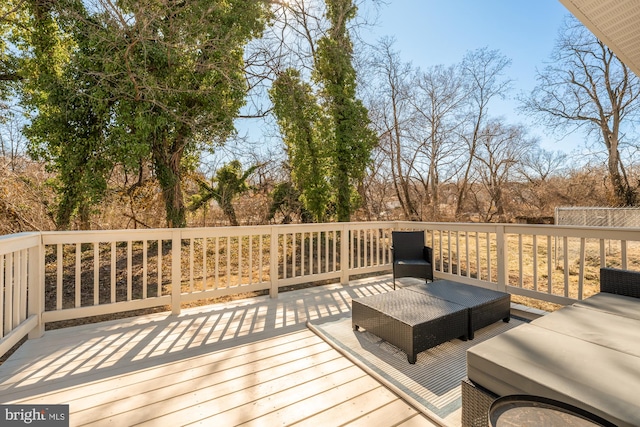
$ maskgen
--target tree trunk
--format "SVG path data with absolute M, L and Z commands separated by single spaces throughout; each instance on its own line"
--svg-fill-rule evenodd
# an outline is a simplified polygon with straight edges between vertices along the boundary
M 637 202 L 637 193 L 635 189 L 631 187 L 621 162 L 618 147 L 618 139 L 616 133 L 608 130 L 610 129 L 603 129 L 603 135 L 606 142 L 607 140 L 608 158 L 607 163 L 610 181 L 612 186 L 612 196 L 614 204 L 618 206 L 634 206 Z
M 153 145 L 153 160 L 156 175 L 161 187 L 165 206 L 167 226 L 171 228 L 182 228 L 186 227 L 186 216 L 181 183 L 181 175 L 180 166 L 183 153 L 183 149 L 180 138 L 172 144 L 162 136 L 159 141 L 155 141 Z M 177 149 L 166 149 L 169 147 L 174 147 Z
M 477 118 L 475 125 L 469 152 L 469 158 L 466 167 L 463 179 L 458 191 L 455 216 L 458 220 L 461 217 L 464 203 L 466 199 L 468 188 L 470 174 L 473 164 L 477 147 L 477 143 L 479 136 L 480 127 L 483 115 L 481 110 Z
M 237 226 L 239 225 L 235 211 L 232 202 L 232 197 L 230 197 L 225 194 L 221 198 L 221 207 L 225 215 L 229 221 L 231 226 Z

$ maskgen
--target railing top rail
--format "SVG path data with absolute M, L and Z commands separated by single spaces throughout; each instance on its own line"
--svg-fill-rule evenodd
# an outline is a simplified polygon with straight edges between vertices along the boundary
M 79 231 L 66 231 L 44 232 L 42 234 L 43 243 L 48 244 L 69 243 L 67 244 L 80 243 L 95 243 L 115 241 L 156 240 L 160 239 L 165 240 L 171 239 L 173 231 L 170 229 L 149 229 L 147 230 L 101 230 Z
M 41 234 L 38 232 L 24 232 L 15 234 L 0 236 L 0 255 L 31 248 L 39 246 L 41 243 Z
M 306 232 L 313 231 L 338 230 L 344 227 L 351 228 L 394 228 L 396 222 L 375 221 L 377 222 L 346 222 L 298 224 L 288 224 L 266 225 L 244 226 L 202 227 L 175 229 L 164 228 L 156 229 L 133 229 L 99 230 L 49 231 L 41 232 L 45 244 L 68 243 L 86 243 L 114 241 L 171 239 L 177 233 L 184 238 L 226 236 L 232 236 L 270 233 L 274 230 L 281 234 L 304 231 Z
M 13 241 L 19 241 L 23 239 L 41 235 L 45 244 L 66 243 L 83 243 L 136 240 L 169 240 L 178 232 L 184 238 L 211 236 L 231 236 L 269 233 L 273 230 L 280 234 L 295 232 L 307 232 L 313 230 L 336 230 L 345 227 L 352 229 L 389 228 L 422 229 L 432 230 L 453 231 L 495 232 L 500 227 L 506 234 L 523 234 L 595 238 L 622 240 L 640 240 L 640 228 L 597 227 L 591 226 L 566 226 L 537 224 L 481 223 L 386 221 L 368 222 L 329 223 L 315 224 L 282 224 L 274 225 L 207 227 L 176 229 L 137 229 L 74 231 L 51 231 L 22 233 L 4 236 L 0 236 L 0 244 L 5 245 Z
M 569 237 L 620 240 L 636 240 L 640 241 L 640 228 L 599 227 L 595 226 L 569 226 L 547 225 L 522 225 L 507 224 L 504 229 L 505 233 L 510 234 L 525 234 L 551 236 L 561 237 L 565 236 Z

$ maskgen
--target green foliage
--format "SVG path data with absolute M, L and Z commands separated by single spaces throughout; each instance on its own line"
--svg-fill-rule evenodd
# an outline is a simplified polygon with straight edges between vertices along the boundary
M 291 223 L 293 219 L 293 215 L 297 215 L 305 223 L 309 223 L 313 221 L 313 215 L 305 207 L 301 200 L 301 193 L 289 182 L 283 182 L 276 185 L 271 194 L 272 203 L 269 210 L 268 219 L 273 220 L 279 211 L 283 217 L 282 222 L 286 224 Z
M 278 76 L 271 89 L 270 94 L 280 129 L 283 135 L 292 171 L 292 178 L 300 195 L 301 200 L 317 221 L 323 222 L 330 196 L 329 183 L 327 179 L 331 162 L 330 153 L 323 134 L 321 125 L 322 111 L 314 95 L 310 85 L 301 81 L 299 72 L 290 68 Z
M 351 0 L 327 0 L 327 16 L 332 24 L 328 34 L 318 42 L 315 79 L 323 86 L 322 94 L 331 121 L 333 145 L 333 169 L 331 175 L 332 186 L 335 190 L 337 217 L 338 221 L 349 221 L 351 213 L 355 210 L 357 197 L 355 187 L 363 178 L 372 150 L 376 143 L 376 136 L 369 126 L 368 113 L 361 101 L 356 98 L 356 74 L 352 64 L 353 47 L 346 26 L 347 22 L 355 16 L 357 10 Z
M 22 57 L 22 71 L 25 78 L 22 88 L 23 104 L 36 113 L 24 134 L 30 139 L 30 152 L 32 157 L 47 162 L 48 169 L 57 173 L 57 179 L 52 183 L 59 197 L 55 218 L 58 229 L 68 228 L 73 216 L 81 214 L 84 228 L 88 226 L 89 207 L 100 201 L 106 190 L 112 154 L 105 142 L 104 127 L 108 119 L 109 101 L 95 94 L 96 79 L 77 66 L 86 60 L 86 47 L 82 42 L 72 43 L 59 24 L 51 17 L 51 11 L 38 2 L 32 2 L 30 13 L 32 31 L 26 35 L 25 44 L 32 47 L 32 57 Z M 69 54 L 74 51 L 78 62 L 70 62 Z
M 318 41 L 313 78 L 320 89 L 317 95 L 309 84 L 302 82 L 300 74 L 291 68 L 279 75 L 270 92 L 279 126 L 287 148 L 293 180 L 307 209 L 312 212 L 317 221 L 322 221 L 328 216 L 328 206 L 334 205 L 338 221 L 348 221 L 358 203 L 356 188 L 363 178 L 370 158 L 371 151 L 376 143 L 376 135 L 369 127 L 368 112 L 356 95 L 356 73 L 352 63 L 353 48 L 347 29 L 347 22 L 356 16 L 357 9 L 350 0 L 327 0 L 327 17 L 331 24 L 328 34 Z
M 4 0 L 0 5 L 0 101 L 8 99 L 12 94 L 16 84 L 20 80 L 18 59 L 12 51 L 12 43 L 18 32 L 19 26 L 23 23 L 25 18 L 24 7 L 19 0 Z M 0 103 L 0 121 L 4 116 L 1 112 L 4 107 L 2 103 Z
M 250 39 L 259 35 L 267 19 L 267 2 L 260 0 L 242 0 L 173 2 L 125 0 L 117 2 L 107 9 L 85 9 L 82 3 L 71 0 L 62 2 L 33 2 L 34 36 L 27 42 L 34 47 L 30 68 L 30 80 L 25 90 L 25 101 L 36 114 L 30 134 L 36 152 L 51 161 L 60 177 L 62 201 L 67 197 L 76 199 L 71 205 L 97 199 L 79 195 L 91 189 L 84 185 L 82 174 L 94 166 L 89 163 L 94 156 L 105 162 L 105 166 L 97 169 L 98 180 L 117 164 L 132 168 L 150 160 L 162 189 L 168 226 L 181 227 L 186 226 L 185 209 L 181 187 L 185 156 L 195 150 L 196 136 L 210 144 L 222 143 L 233 131 L 233 121 L 244 102 L 247 89 L 244 74 L 243 48 Z M 72 168 L 71 154 L 89 161 L 84 169 Z M 67 57 L 57 54 L 56 43 L 65 43 Z M 90 124 L 80 122 L 83 113 L 92 119 Z M 50 129 L 59 137 L 50 139 L 46 129 Z M 49 5 L 52 9 L 42 9 L 41 4 Z
M 238 196 L 251 189 L 247 183 L 248 178 L 253 174 L 259 165 L 254 165 L 243 172 L 241 163 L 237 160 L 235 160 L 217 170 L 216 175 L 214 180 L 215 186 L 209 184 L 205 181 L 199 178 L 197 181 L 200 191 L 193 197 L 189 210 L 194 211 L 203 207 L 211 200 L 215 200 L 220 206 L 232 225 L 235 226 L 239 225 L 232 202 Z

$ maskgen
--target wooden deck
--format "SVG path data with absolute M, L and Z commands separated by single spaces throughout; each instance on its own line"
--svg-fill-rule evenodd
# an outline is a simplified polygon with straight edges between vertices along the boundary
M 69 404 L 71 426 L 94 425 L 129 426 L 134 425 L 179 426 L 196 424 L 210 426 L 261 425 L 268 426 L 285 425 L 333 426 L 338 425 L 389 426 L 431 426 L 435 424 L 363 371 L 306 328 L 307 320 L 350 315 L 351 298 L 389 291 L 390 276 L 357 281 L 347 286 L 331 285 L 280 294 L 277 299 L 262 297 L 186 310 L 179 316 L 162 313 L 47 332 L 43 338 L 28 341 L 0 367 L 0 403 Z

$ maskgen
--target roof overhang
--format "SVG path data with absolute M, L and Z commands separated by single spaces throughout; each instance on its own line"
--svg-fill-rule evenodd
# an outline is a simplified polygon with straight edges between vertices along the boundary
M 640 1 L 636 0 L 559 0 L 563 5 L 577 18 L 599 39 L 613 51 L 636 75 L 640 77 Z

